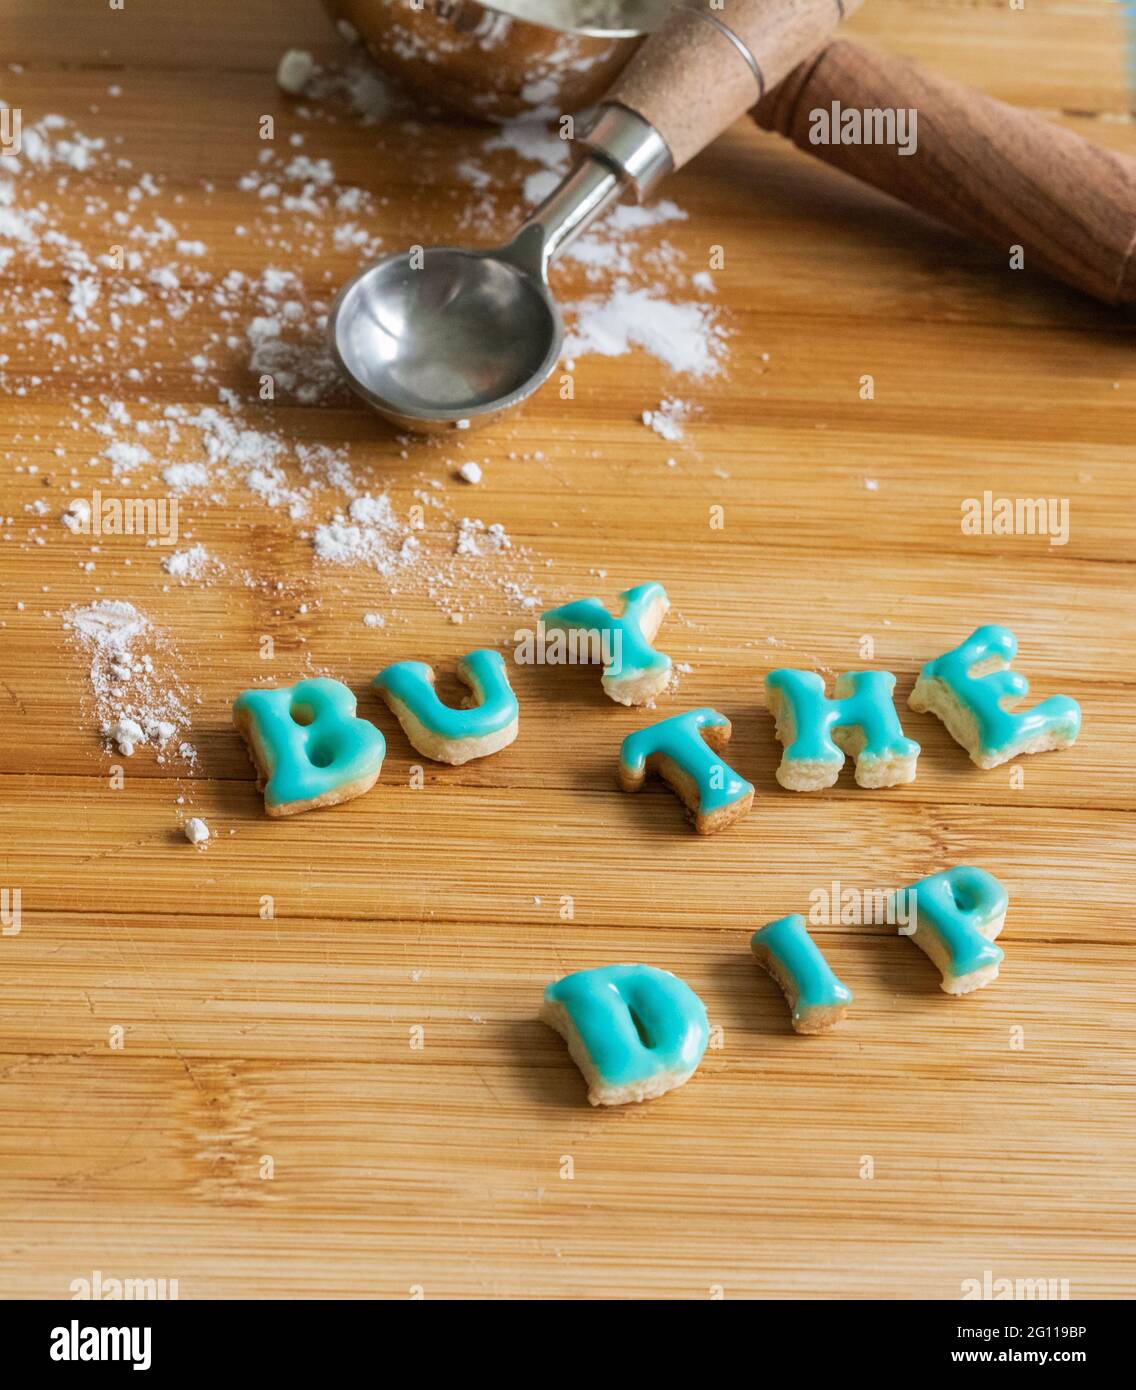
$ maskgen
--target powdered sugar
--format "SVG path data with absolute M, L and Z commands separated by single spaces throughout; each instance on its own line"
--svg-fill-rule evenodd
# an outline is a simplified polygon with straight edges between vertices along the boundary
M 189 718 L 183 689 L 175 676 L 163 674 L 154 656 L 169 658 L 165 640 L 134 605 L 126 601 L 102 599 L 84 608 L 71 609 L 65 616 L 65 624 L 90 661 L 89 676 L 99 729 L 108 746 L 124 757 L 132 757 L 139 746 L 152 746 L 160 762 L 173 754 L 191 763 L 196 755 L 191 745 L 177 741 Z
M 721 370 L 726 338 L 714 310 L 697 302 L 675 303 L 646 289 L 619 288 L 608 298 L 588 300 L 569 307 L 576 320 L 566 337 L 564 353 L 570 359 L 590 352 L 612 357 L 640 348 L 652 353 L 675 371 L 694 377 L 712 377 Z

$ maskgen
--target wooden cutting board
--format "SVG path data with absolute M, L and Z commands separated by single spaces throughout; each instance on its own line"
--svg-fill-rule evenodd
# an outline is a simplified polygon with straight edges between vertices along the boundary
M 659 644 L 689 668 L 666 710 L 712 704 L 735 721 L 731 760 L 758 788 L 749 819 L 718 838 L 694 837 L 665 789 L 624 797 L 613 783 L 617 744 L 645 715 L 606 702 L 591 671 L 516 668 L 522 735 L 500 756 L 410 782 L 416 755 L 366 686 L 386 662 L 419 656 L 444 670 L 473 646 L 508 647 L 525 621 L 503 593 L 472 605 L 460 627 L 412 585 L 394 597 L 374 571 L 321 567 L 296 525 L 276 511 L 220 506 L 192 514 L 193 533 L 226 567 L 213 584 L 172 586 L 140 537 L 106 544 L 91 575 L 54 519 L 42 547 L 26 541 L 27 504 L 61 501 L 51 470 L 78 395 L 109 389 L 99 375 L 62 370 L 3 404 L 0 455 L 12 539 L 0 544 L 0 884 L 22 892 L 22 930 L 0 938 L 0 1294 L 67 1297 L 76 1278 L 177 1278 L 180 1296 L 956 1297 L 971 1277 L 1067 1279 L 1072 1297 L 1133 1293 L 1134 1067 L 1136 391 L 1131 321 L 1004 264 L 741 125 L 667 188 L 690 216 L 664 232 L 698 270 L 714 245 L 726 249 L 715 296 L 731 334 L 726 375 L 691 387 L 644 354 L 579 358 L 571 405 L 547 389 L 519 416 L 468 443 L 486 475 L 476 492 L 445 479 L 453 505 L 506 527 L 547 603 L 660 578 L 674 601 Z M 4 0 L 0 95 L 31 117 L 62 110 L 164 181 L 153 206 L 206 243 L 205 272 L 259 265 L 227 190 L 256 160 L 260 114 L 291 118 L 272 76 L 285 46 L 341 59 L 344 47 L 306 0 L 150 4 L 102 13 Z M 1136 150 L 1119 5 L 871 0 L 854 31 L 1119 149 Z M 948 999 L 923 954 L 885 926 L 819 926 L 814 933 L 856 1002 L 832 1036 L 795 1037 L 777 989 L 751 962 L 748 934 L 828 885 L 899 886 L 958 862 L 988 867 L 1010 891 L 1002 978 L 972 998 Z M 561 1041 L 535 1019 L 544 985 L 572 969 L 638 959 L 678 972 L 703 999 L 720 1034 L 693 1081 L 658 1103 L 594 1111 Z M 388 761 L 372 794 L 332 811 L 278 823 L 265 819 L 227 707 L 246 684 L 294 680 L 315 666 L 347 680 L 388 738 Z M 895 671 L 906 729 L 925 749 L 913 786 L 794 797 L 774 782 L 778 750 L 759 687 L 773 666 Z M 83 659 L 65 639 L 60 613 L 96 593 L 143 606 L 180 652 L 200 766 L 192 777 L 136 753 L 116 791 L 91 716 Z M 933 719 L 905 712 L 916 669 L 988 620 L 1013 627 L 1036 698 L 1062 690 L 1082 702 L 1085 728 L 1076 748 L 979 773 Z M 339 124 L 315 126 L 303 149 L 384 199 L 378 228 L 388 245 L 460 238 L 464 192 L 445 165 L 484 137 L 466 127 Z M 408 505 L 421 470 L 444 471 L 437 447 L 400 443 L 346 396 L 318 409 L 279 403 L 275 427 L 338 447 Z M 960 505 L 984 493 L 1069 500 L 1068 540 L 962 534 Z M 211 404 L 185 362 L 209 317 L 202 309 L 172 331 L 151 404 Z M 697 404 L 681 445 L 667 444 L 638 419 L 668 394 Z M 8 373 L 43 367 L 33 332 L 1 323 Z M 215 834 L 202 853 L 178 829 L 190 808 Z M 579 268 L 558 273 L 566 300 L 589 288 Z M 518 198 L 527 165 L 497 171 Z M 270 674 L 257 655 L 264 634 L 275 639 Z M 312 284 L 329 268 L 296 260 Z M 238 353 L 231 384 L 251 386 Z M 66 196 L 45 173 L 42 199 Z

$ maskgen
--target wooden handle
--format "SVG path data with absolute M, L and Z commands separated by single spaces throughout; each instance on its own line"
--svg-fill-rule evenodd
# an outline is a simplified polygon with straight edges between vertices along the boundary
M 676 12 L 640 47 L 606 99 L 629 108 L 651 123 L 667 143 L 675 168 L 681 167 L 750 107 L 809 53 L 815 51 L 844 15 L 859 7 L 862 0 L 717 0 L 695 0 Z
M 1136 159 L 1112 153 L 1040 118 L 949 81 L 932 77 L 900 58 L 837 39 L 795 69 L 775 91 L 768 92 L 753 114 L 761 126 L 786 136 L 805 151 L 976 238 L 1000 248 L 1009 261 L 1012 246 L 1023 247 L 1025 268 L 1043 270 L 1109 304 L 1136 303 Z M 867 112 L 916 111 L 916 152 L 903 156 L 894 143 L 838 143 L 842 115 Z M 813 142 L 813 137 L 826 135 L 830 143 Z

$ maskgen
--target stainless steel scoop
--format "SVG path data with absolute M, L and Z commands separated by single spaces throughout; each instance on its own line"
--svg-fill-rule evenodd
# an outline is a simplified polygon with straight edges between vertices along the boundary
M 630 186 L 642 200 L 667 172 L 684 164 L 816 46 L 856 0 L 731 0 L 729 28 L 705 0 L 675 13 L 637 52 L 582 141 L 589 153 L 505 246 L 479 251 L 444 246 L 397 253 L 363 269 L 340 292 L 329 318 L 330 349 L 353 388 L 389 421 L 406 429 L 433 431 L 482 425 L 530 397 L 554 370 L 563 342 L 563 326 L 546 277 L 554 256 Z

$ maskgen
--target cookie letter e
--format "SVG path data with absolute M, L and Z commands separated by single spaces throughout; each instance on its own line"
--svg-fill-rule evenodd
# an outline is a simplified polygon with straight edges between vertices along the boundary
M 1010 668 L 1017 651 L 1017 638 L 1008 628 L 988 624 L 975 630 L 963 644 L 925 665 L 908 700 L 913 711 L 934 713 L 980 769 L 991 769 L 1022 754 L 1067 748 L 1075 742 L 1081 726 L 1081 710 L 1075 699 L 1062 695 L 1052 696 L 1027 712 L 1015 713 L 1004 709 L 1004 702 L 1016 703 L 1028 694 L 1029 682 Z
M 588 1083 L 588 1100 L 595 1106 L 609 1106 L 652 1099 L 684 1084 L 697 1068 L 708 1044 L 709 1030 L 705 1006 L 684 982 L 666 971 L 640 964 L 610 966 L 574 973 L 547 987 L 540 1017 L 566 1040 L 570 1055 Z
M 264 792 L 265 810 L 272 817 L 281 817 L 339 803 L 367 792 L 377 780 L 385 754 L 385 738 L 375 726 L 356 716 L 356 698 L 342 682 L 326 678 L 314 678 L 280 689 L 252 689 L 240 694 L 233 706 L 234 723 L 247 745 Z

